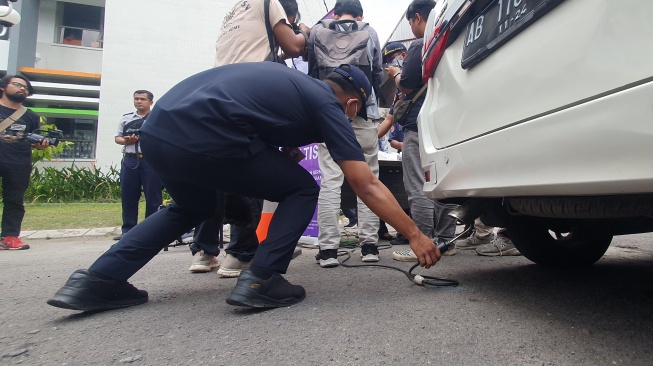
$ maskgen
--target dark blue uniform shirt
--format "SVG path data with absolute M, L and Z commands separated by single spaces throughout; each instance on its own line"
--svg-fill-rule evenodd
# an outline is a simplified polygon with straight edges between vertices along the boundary
M 342 106 L 329 85 L 282 65 L 268 62 L 227 65 L 201 72 L 182 81 L 165 94 L 156 104 L 140 131 L 191 152 L 223 158 L 245 158 L 262 149 L 265 143 L 281 147 L 288 146 L 297 147 L 316 142 L 325 142 L 334 160 L 353 160 L 364 161 L 364 156 L 351 126 L 344 113 Z

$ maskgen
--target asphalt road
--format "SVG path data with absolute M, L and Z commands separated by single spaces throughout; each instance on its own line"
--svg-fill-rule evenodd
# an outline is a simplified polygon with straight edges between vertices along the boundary
M 126 309 L 90 314 L 79 313 L 47 306 L 46 301 L 77 268 L 85 268 L 113 242 L 105 238 L 32 240 L 30 251 L 0 251 L 0 364 L 57 365 L 363 365 L 653 365 L 653 234 L 616 237 L 606 256 L 590 269 L 576 271 L 547 269 L 533 264 L 522 257 L 487 258 L 478 256 L 472 251 L 461 251 L 455 256 L 445 258 L 425 274 L 458 279 L 461 285 L 455 288 L 427 288 L 412 284 L 399 272 L 381 269 L 321 268 L 313 260 L 316 250 L 304 249 L 304 254 L 292 262 L 286 278 L 306 288 L 308 296 L 299 306 L 263 311 L 233 307 L 224 302 L 236 279 L 221 279 L 214 273 L 192 274 L 187 271 L 191 258 L 188 249 L 177 247 L 161 253 L 130 281 L 150 293 L 150 303 Z M 409 269 L 410 264 L 391 261 L 391 250 L 383 250 L 381 262 Z M 350 262 L 360 262 L 357 252 Z

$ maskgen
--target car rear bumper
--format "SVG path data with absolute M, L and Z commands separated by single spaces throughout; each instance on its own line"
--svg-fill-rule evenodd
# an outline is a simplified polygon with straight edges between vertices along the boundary
M 425 184 L 424 189 L 428 196 L 436 199 L 474 196 L 485 197 L 595 195 L 653 193 L 653 82 L 649 81 L 620 91 L 578 102 L 552 113 L 525 121 L 446 147 L 429 151 L 422 150 L 422 162 L 424 169 L 430 171 L 431 181 Z M 421 135 L 421 142 L 427 143 Z

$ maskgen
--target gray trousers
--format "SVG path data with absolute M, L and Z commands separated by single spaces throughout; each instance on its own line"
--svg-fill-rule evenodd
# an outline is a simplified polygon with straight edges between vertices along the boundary
M 404 130 L 404 143 L 402 153 L 403 183 L 406 191 L 412 219 L 423 234 L 430 238 L 435 239 L 439 242 L 451 240 L 455 234 L 456 224 L 455 219 L 448 215 L 458 205 L 452 204 L 445 204 L 427 197 L 423 190 L 425 179 L 424 171 L 421 166 L 418 133 L 413 131 Z
M 330 155 L 325 144 L 321 143 L 318 147 L 318 160 L 321 171 L 321 186 L 318 201 L 318 223 L 319 229 L 318 242 L 321 250 L 338 249 L 340 244 L 341 232 L 339 224 L 339 215 L 341 200 L 341 188 L 344 180 L 344 176 L 340 168 Z M 374 174 L 379 176 L 377 124 L 370 120 L 366 120 L 357 116 L 351 123 L 358 141 L 362 148 L 367 163 Z M 357 197 L 359 243 L 362 245 L 367 244 L 378 244 L 379 218 Z

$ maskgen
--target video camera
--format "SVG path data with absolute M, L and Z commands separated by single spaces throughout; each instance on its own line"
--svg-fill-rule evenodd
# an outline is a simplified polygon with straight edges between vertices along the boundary
M 38 129 L 31 133 L 24 133 L 24 125 L 12 125 L 11 127 L 5 130 L 5 135 L 11 137 L 7 140 L 24 140 L 32 144 L 41 144 L 44 140 L 49 142 L 49 146 L 57 146 L 63 137 L 63 132 L 60 130 L 46 130 Z
M 30 143 L 37 144 L 41 144 L 44 140 L 48 141 L 50 146 L 57 146 L 63 137 L 63 132 L 60 130 L 39 130 L 34 130 L 34 133 L 29 133 L 25 135 L 25 140 Z
M 125 136 L 129 136 L 134 135 L 139 136 L 140 134 L 140 129 L 136 128 L 130 128 L 126 130 L 125 131 Z

